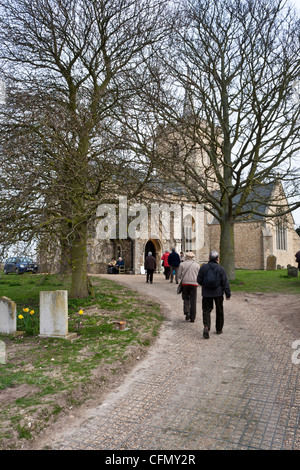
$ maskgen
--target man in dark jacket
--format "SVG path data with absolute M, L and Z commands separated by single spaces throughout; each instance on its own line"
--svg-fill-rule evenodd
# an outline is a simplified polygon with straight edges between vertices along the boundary
M 145 258 L 145 262 L 144 267 L 147 272 L 146 280 L 147 284 L 150 280 L 151 285 L 153 282 L 153 275 L 154 271 L 156 268 L 156 261 L 154 257 L 153 255 L 152 257 L 152 252 L 148 252 L 148 256 Z
M 209 334 L 211 323 L 211 313 L 215 302 L 216 310 L 216 330 L 217 334 L 221 334 L 223 329 L 224 321 L 223 298 L 223 293 L 225 293 L 226 299 L 229 300 L 231 296 L 231 292 L 226 273 L 223 267 L 218 264 L 219 255 L 216 251 L 212 251 L 209 256 L 209 262 L 206 264 L 200 267 L 197 279 L 198 284 L 202 286 L 202 302 L 203 324 L 204 326 L 203 335 L 205 339 L 209 339 Z
M 170 267 L 170 280 L 171 284 L 173 282 L 174 272 L 175 270 L 175 280 L 177 285 L 178 283 L 178 270 L 180 263 L 181 262 L 180 257 L 176 251 L 175 252 L 175 248 L 172 248 L 172 252 L 170 254 L 168 258 L 168 263 Z

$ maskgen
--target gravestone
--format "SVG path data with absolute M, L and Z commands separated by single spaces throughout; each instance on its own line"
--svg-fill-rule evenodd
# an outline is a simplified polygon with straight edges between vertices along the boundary
M 298 277 L 298 268 L 293 266 L 289 266 L 288 269 L 288 276 L 294 277 Z
M 0 297 L 0 333 L 11 334 L 15 335 L 17 331 L 17 312 L 16 303 L 10 299 L 6 297 Z
M 51 337 L 69 339 L 77 338 L 77 333 L 68 333 L 68 291 L 64 290 L 59 290 L 55 291 L 40 291 L 40 337 Z
M 4 342 L 2 341 L 0 341 L 0 364 L 5 364 L 6 362 L 6 346 Z
M 269 255 L 267 258 L 267 263 L 266 270 L 276 270 L 277 264 L 277 259 L 275 255 Z

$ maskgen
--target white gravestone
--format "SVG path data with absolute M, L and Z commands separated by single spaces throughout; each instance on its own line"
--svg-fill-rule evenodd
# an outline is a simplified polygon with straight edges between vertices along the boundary
M 56 291 L 40 291 L 40 337 L 52 337 L 70 339 L 77 337 L 76 333 L 68 334 L 68 290 L 58 290 Z
M 10 299 L 6 297 L 0 297 L 0 333 L 9 334 L 16 334 L 17 328 L 17 312 L 16 303 Z

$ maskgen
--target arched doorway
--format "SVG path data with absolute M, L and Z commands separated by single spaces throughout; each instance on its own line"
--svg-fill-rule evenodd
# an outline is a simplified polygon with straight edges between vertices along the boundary
M 161 264 L 160 262 L 162 254 L 161 253 L 161 245 L 159 241 L 160 240 L 150 239 L 146 242 L 144 252 L 144 257 L 145 259 L 148 254 L 148 252 L 152 252 L 152 255 L 155 257 L 156 261 L 156 270 L 159 271 L 160 269 Z

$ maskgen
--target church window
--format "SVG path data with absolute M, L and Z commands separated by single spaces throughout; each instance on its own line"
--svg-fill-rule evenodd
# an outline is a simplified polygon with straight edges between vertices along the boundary
M 190 215 L 187 215 L 184 219 L 183 230 L 184 228 L 183 247 L 183 251 L 187 252 L 188 251 L 192 251 L 193 249 L 193 243 L 195 231 L 195 222 L 194 218 Z
M 276 246 L 277 250 L 287 250 L 287 230 L 285 224 L 282 222 L 284 221 L 278 221 L 276 225 Z

